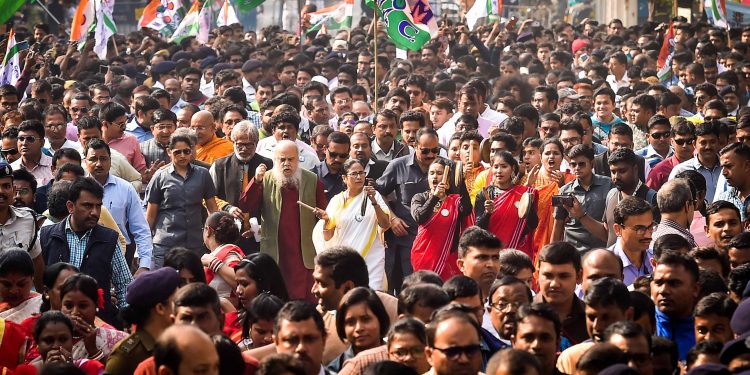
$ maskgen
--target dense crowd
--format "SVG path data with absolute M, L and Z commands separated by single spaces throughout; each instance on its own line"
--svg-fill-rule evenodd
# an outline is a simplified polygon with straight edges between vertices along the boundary
M 45 24 L 14 27 L 15 37 L 32 47 L 21 52 L 21 78 L 0 88 L 0 367 L 12 374 L 492 374 L 729 374 L 750 371 L 750 29 L 723 29 L 677 17 L 670 23 L 626 26 L 617 18 L 604 25 L 590 19 L 575 25 L 560 21 L 547 28 L 531 21 L 481 24 L 471 30 L 463 23 L 440 20 L 440 33 L 419 50 L 399 52 L 382 23 L 364 19 L 348 31 L 299 35 L 273 26 L 256 33 L 236 24 L 211 30 L 207 44 L 188 36 L 176 44 L 149 28 L 111 38 L 106 60 L 96 56 L 93 39 L 79 46 L 58 36 Z

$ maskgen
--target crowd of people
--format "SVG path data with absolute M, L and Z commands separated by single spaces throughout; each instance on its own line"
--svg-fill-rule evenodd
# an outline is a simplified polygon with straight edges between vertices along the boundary
M 440 33 L 419 50 L 398 52 L 382 22 L 367 20 L 334 34 L 306 33 L 303 41 L 277 26 L 246 32 L 240 23 L 212 30 L 205 45 L 190 36 L 176 43 L 148 28 L 111 38 L 108 59 L 98 59 L 92 39 L 80 46 L 51 32 L 47 24 L 14 27 L 17 40 L 28 40 L 18 81 L 0 86 L 0 367 L 12 374 L 492 374 L 729 374 L 750 371 L 750 27 L 723 29 L 677 17 L 669 24 L 624 25 L 617 18 L 604 25 L 590 19 L 575 25 L 559 21 L 548 29 L 531 21 L 482 24 L 471 30 L 462 22 L 440 21 Z M 665 68 L 660 61 L 662 45 L 674 48 Z

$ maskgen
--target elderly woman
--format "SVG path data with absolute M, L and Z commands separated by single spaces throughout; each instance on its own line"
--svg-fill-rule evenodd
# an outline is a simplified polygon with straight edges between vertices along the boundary
M 365 184 L 365 172 L 361 161 L 357 159 L 349 159 L 343 166 L 344 173 L 342 177 L 347 189 L 333 197 L 326 210 L 322 220 L 316 225 L 314 236 L 317 251 L 320 252 L 328 248 L 343 245 L 351 247 L 360 253 L 368 265 L 370 287 L 376 290 L 383 289 L 385 257 L 385 247 L 378 230 L 385 231 L 390 227 L 388 206 L 378 192 L 371 186 Z M 326 218 L 329 223 L 325 226 Z
M 154 252 L 153 257 L 156 268 L 163 266 L 164 256 L 168 249 L 177 246 L 183 246 L 199 254 L 203 254 L 202 221 L 202 214 L 204 201 L 210 214 L 218 210 L 216 199 L 216 189 L 207 169 L 202 167 L 191 164 L 194 145 L 190 137 L 174 134 L 170 141 L 169 152 L 171 163 L 157 172 L 150 182 L 146 191 L 146 200 L 148 204 L 146 212 L 146 217 L 153 234 Z

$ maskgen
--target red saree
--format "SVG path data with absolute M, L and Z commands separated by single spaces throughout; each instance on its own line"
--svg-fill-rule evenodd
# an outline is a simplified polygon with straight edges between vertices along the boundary
M 520 250 L 527 254 L 531 257 L 537 250 L 534 246 L 532 239 L 533 232 L 526 228 L 528 224 L 527 217 L 521 218 L 518 217 L 518 208 L 516 205 L 520 200 L 522 195 L 527 192 L 533 195 L 533 199 L 532 210 L 536 205 L 539 198 L 538 192 L 535 189 L 521 185 L 515 185 L 513 188 L 497 196 L 493 201 L 495 206 L 495 210 L 490 218 L 489 231 L 496 235 L 502 241 L 503 247 Z
M 449 194 L 440 207 L 439 211 L 432 216 L 425 224 L 419 225 L 417 234 L 411 252 L 411 260 L 414 271 L 423 269 L 437 272 L 444 281 L 460 273 L 457 264 L 457 251 L 452 251 L 455 231 L 465 229 L 465 222 L 459 228 L 458 224 L 459 218 L 460 194 Z M 442 215 L 447 212 L 447 216 Z

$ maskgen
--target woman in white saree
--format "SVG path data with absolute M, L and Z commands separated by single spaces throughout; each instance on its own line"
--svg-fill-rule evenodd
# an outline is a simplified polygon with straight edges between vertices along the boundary
M 345 191 L 333 197 L 327 207 L 326 212 L 313 230 L 313 239 L 317 252 L 336 246 L 347 246 L 352 248 L 363 256 L 368 267 L 369 277 L 369 286 L 374 290 L 384 290 L 385 262 L 385 248 L 381 233 L 390 227 L 388 207 L 383 199 L 372 186 L 366 186 L 365 181 L 366 173 L 361 162 L 355 159 L 349 159 L 343 166 L 344 173 L 342 177 L 347 187 Z

